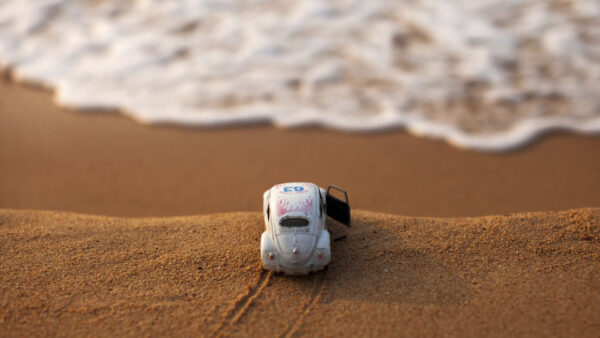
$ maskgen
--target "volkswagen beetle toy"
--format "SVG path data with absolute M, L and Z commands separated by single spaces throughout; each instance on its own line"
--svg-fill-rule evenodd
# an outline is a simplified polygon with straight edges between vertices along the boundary
M 346 191 L 335 186 L 330 186 L 325 190 L 312 183 L 279 183 L 263 193 L 263 211 L 266 228 L 261 237 L 261 259 L 264 269 L 289 274 L 306 274 L 312 271 L 321 270 L 331 262 L 330 234 L 327 228 L 326 217 L 330 217 L 345 225 L 350 226 L 350 207 Z M 331 190 L 336 190 L 344 195 L 344 200 L 332 195 Z

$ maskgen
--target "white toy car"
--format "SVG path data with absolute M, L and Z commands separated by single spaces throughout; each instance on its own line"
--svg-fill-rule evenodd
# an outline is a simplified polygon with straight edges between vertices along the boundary
M 343 224 L 350 226 L 350 208 L 346 191 L 332 185 L 326 191 L 313 183 L 286 183 L 275 185 L 263 194 L 263 207 L 266 229 L 261 238 L 261 258 L 264 269 L 289 274 L 304 274 L 322 269 L 329 264 L 331 259 L 330 242 L 330 235 L 326 223 L 326 217 L 329 216 Z M 343 193 L 345 201 L 330 194 L 331 189 L 337 190 Z

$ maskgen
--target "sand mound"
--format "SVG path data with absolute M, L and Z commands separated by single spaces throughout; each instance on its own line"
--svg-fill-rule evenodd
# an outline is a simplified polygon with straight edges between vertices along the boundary
M 600 325 L 600 209 L 582 209 L 562 212 L 536 213 L 461 219 L 410 218 L 358 211 L 351 230 L 332 223 L 334 237 L 347 235 L 346 239 L 333 242 L 333 262 L 326 271 L 303 277 L 290 277 L 261 271 L 258 250 L 263 224 L 259 213 L 235 213 L 193 217 L 142 219 L 110 218 L 66 213 L 0 210 L 0 332 L 12 335 L 190 335 L 198 333 L 220 335 L 270 335 L 325 334 L 379 335 L 383 334 L 477 336 L 502 335 L 597 335 Z

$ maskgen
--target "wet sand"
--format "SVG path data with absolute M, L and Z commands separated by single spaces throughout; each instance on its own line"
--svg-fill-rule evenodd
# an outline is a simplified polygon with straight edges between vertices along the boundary
M 597 336 L 600 326 L 600 209 L 590 209 L 471 218 L 411 218 L 356 210 L 352 229 L 331 224 L 335 237 L 346 235 L 346 239 L 332 242 L 333 260 L 328 270 L 303 277 L 292 277 L 261 271 L 258 252 L 260 235 L 264 227 L 260 213 L 237 213 L 167 218 L 114 218 L 66 213 L 12 210 L 0 210 L 0 332 L 14 336 L 62 335 L 77 336 L 154 335 L 179 336 L 204 335 L 249 336 L 349 335 L 360 336 Z
M 52 102 L 51 92 L 2 81 L 0 87 L 0 208 L 59 210 L 118 216 L 172 216 L 224 212 L 261 210 L 261 193 L 277 182 L 308 181 L 323 185 L 336 184 L 348 190 L 352 207 L 413 216 L 472 216 L 527 211 L 559 210 L 600 206 L 600 137 L 566 134 L 551 134 L 518 151 L 504 154 L 476 153 L 455 148 L 441 141 L 419 138 L 402 131 L 373 134 L 351 134 L 313 128 L 284 130 L 265 125 L 214 129 L 188 129 L 169 126 L 147 127 L 116 114 L 96 114 L 58 109 Z

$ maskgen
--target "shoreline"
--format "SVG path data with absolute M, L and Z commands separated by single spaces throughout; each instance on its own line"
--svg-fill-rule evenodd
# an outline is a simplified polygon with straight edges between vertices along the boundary
M 405 120 L 391 121 L 382 127 L 364 128 L 345 128 L 325 123 L 311 122 L 295 125 L 279 125 L 273 120 L 268 118 L 232 121 L 227 120 L 212 124 L 196 123 L 186 123 L 177 120 L 151 121 L 144 120 L 133 114 L 119 108 L 78 108 L 62 106 L 56 99 L 56 89 L 46 85 L 32 81 L 22 80 L 15 76 L 12 69 L 0 68 L 0 82 L 10 85 L 16 85 L 36 91 L 48 93 L 51 97 L 52 103 L 58 110 L 79 113 L 86 115 L 97 115 L 118 116 L 141 125 L 153 128 L 170 128 L 178 130 L 195 130 L 206 131 L 228 129 L 261 128 L 271 128 L 291 131 L 309 129 L 327 133 L 356 135 L 361 136 L 402 132 L 417 138 L 422 138 L 437 142 L 441 142 L 463 151 L 490 154 L 506 154 L 522 151 L 546 137 L 552 137 L 558 134 L 588 137 L 600 137 L 600 117 L 583 124 L 574 119 L 560 117 L 548 118 L 534 118 L 522 121 L 506 131 L 486 137 L 480 137 L 476 135 L 468 136 L 457 130 L 442 124 L 431 123 L 425 120 L 415 119 L 410 126 Z M 505 145 L 497 139 L 506 137 L 497 137 L 504 134 L 511 135 L 512 141 Z
M 50 9 L 40 3 L 24 9 L 11 4 L 1 5 L 6 13 L 16 13 L 26 21 L 36 22 L 27 30 L 9 19 L 0 29 L 6 43 L 0 44 L 0 63 L 11 69 L 14 78 L 54 87 L 56 104 L 77 109 L 102 107 L 122 109 L 140 121 L 206 125 L 218 125 L 244 120 L 271 120 L 278 126 L 294 126 L 312 123 L 352 130 L 377 129 L 391 125 L 405 126 L 414 132 L 447 139 L 454 144 L 492 150 L 515 145 L 544 129 L 562 127 L 581 132 L 600 132 L 596 93 L 600 91 L 595 75 L 599 71 L 594 51 L 598 44 L 591 20 L 596 10 L 577 1 L 571 6 L 537 7 L 528 5 L 507 7 L 499 3 L 479 8 L 460 0 L 447 6 L 423 6 L 413 3 L 362 3 L 358 4 L 269 6 L 232 4 L 231 8 L 199 7 L 181 3 L 164 7 L 159 3 L 136 9 L 116 4 L 74 6 L 68 3 L 57 4 Z M 239 33 L 234 36 L 196 28 L 204 20 L 221 23 Z M 54 34 L 69 36 L 69 44 L 54 44 Z M 356 35 L 355 28 L 361 26 L 383 28 Z M 288 18 L 273 26 L 263 24 L 275 17 Z M 248 16 L 243 25 L 230 19 L 240 14 Z M 161 45 L 154 49 L 138 42 L 139 36 L 145 36 L 149 45 Z M 465 18 L 474 19 L 478 24 L 457 25 Z M 542 43 L 532 45 L 527 42 L 538 37 Z M 149 13 L 161 20 L 145 21 Z M 311 24 L 313 14 L 324 20 Z M 95 17 L 94 25 L 80 18 Z M 481 31 L 474 41 L 473 30 Z M 30 50 L 44 50 L 43 56 Z

